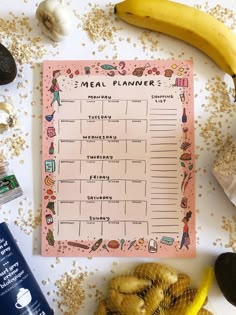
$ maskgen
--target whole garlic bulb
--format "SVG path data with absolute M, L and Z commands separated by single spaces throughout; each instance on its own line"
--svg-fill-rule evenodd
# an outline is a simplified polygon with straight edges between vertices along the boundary
M 36 17 L 38 21 L 43 33 L 50 38 L 55 41 L 60 41 L 69 35 L 72 29 L 72 18 L 71 13 L 68 8 L 56 0 L 45 0 L 40 3 L 36 11 Z
M 18 120 L 16 114 L 14 113 L 13 106 L 10 104 L 4 102 L 0 102 L 0 133 L 2 133 L 7 130 L 12 128 L 14 129 L 16 128 L 18 124 Z

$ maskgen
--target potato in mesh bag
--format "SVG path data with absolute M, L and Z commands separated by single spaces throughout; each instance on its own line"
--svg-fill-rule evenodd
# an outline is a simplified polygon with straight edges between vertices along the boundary
M 109 282 L 108 287 L 108 293 L 106 298 L 102 301 L 99 304 L 95 315 L 185 315 L 186 308 L 193 303 L 195 298 L 198 293 L 198 289 L 191 286 L 191 279 L 186 273 L 180 273 L 175 269 L 165 264 L 155 263 L 144 263 L 136 266 L 130 274 L 113 277 Z M 198 315 L 214 315 L 204 308 L 207 302 L 207 298 Z

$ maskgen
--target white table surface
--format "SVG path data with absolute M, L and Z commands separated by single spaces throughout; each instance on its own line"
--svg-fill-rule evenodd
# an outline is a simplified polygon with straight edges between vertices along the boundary
M 89 275 L 85 284 L 86 297 L 83 308 L 77 313 L 83 315 L 92 315 L 96 306 L 94 294 L 88 287 L 87 283 L 96 284 L 98 289 L 102 290 L 106 284 L 103 278 L 109 279 L 112 275 L 111 270 L 118 272 L 125 271 L 144 259 L 126 258 L 61 258 L 58 264 L 55 257 L 45 258 L 40 255 L 40 226 L 33 228 L 23 228 L 22 218 L 28 219 L 28 212 L 31 208 L 35 214 L 41 207 L 41 102 L 41 75 L 43 59 L 112 59 L 116 53 L 118 59 L 130 59 L 171 58 L 178 59 L 179 53 L 184 52 L 183 58 L 188 59 L 192 58 L 194 62 L 195 86 L 195 108 L 196 132 L 195 139 L 197 160 L 196 161 L 196 199 L 197 219 L 196 227 L 197 239 L 197 257 L 192 259 L 163 259 L 162 262 L 166 262 L 190 274 L 195 282 L 199 283 L 203 269 L 207 265 L 213 265 L 217 256 L 223 252 L 232 251 L 232 248 L 225 248 L 230 236 L 228 232 L 222 229 L 222 217 L 224 216 L 232 222 L 232 218 L 236 213 L 235 207 L 231 204 L 211 173 L 212 164 L 216 156 L 213 142 L 206 145 L 200 133 L 199 123 L 203 125 L 208 121 L 210 113 L 204 110 L 202 104 L 208 104 L 205 88 L 208 80 L 217 76 L 226 82 L 227 88 L 234 88 L 230 77 L 226 75 L 205 55 L 196 49 L 182 42 L 163 35 L 158 35 L 158 51 L 152 52 L 149 45 L 144 51 L 139 38 L 143 31 L 120 22 L 123 29 L 116 38 L 117 48 L 114 52 L 112 43 L 105 42 L 106 48 L 102 51 L 98 51 L 99 42 L 93 43 L 79 24 L 81 24 L 77 16 L 73 14 L 74 27 L 71 36 L 65 41 L 53 47 L 52 42 L 41 34 L 34 16 L 39 0 L 0 0 L 0 18 L 8 19 L 10 11 L 19 17 L 23 13 L 29 17 L 34 33 L 42 39 L 46 52 L 41 59 L 33 58 L 33 66 L 26 64 L 19 66 L 21 77 L 17 77 L 12 84 L 0 87 L 0 94 L 7 97 L 11 97 L 12 102 L 19 113 L 20 129 L 14 132 L 17 135 L 21 134 L 26 140 L 26 149 L 17 157 L 6 153 L 11 167 L 15 172 L 24 192 L 24 196 L 4 205 L 0 209 L 0 219 L 8 223 L 11 230 L 49 302 L 57 315 L 63 314 L 58 310 L 55 302 L 54 283 L 64 272 L 72 270 L 74 261 L 84 270 L 95 272 L 94 275 Z M 210 303 L 209 308 L 217 315 L 225 314 L 230 315 L 236 314 L 236 309 L 225 300 L 215 282 L 210 293 Z M 66 3 L 72 11 L 82 15 L 91 9 L 88 1 L 67 0 Z M 216 126 L 216 128 L 223 129 L 223 137 L 226 130 L 232 136 L 236 136 L 235 111 L 233 117 L 229 117 L 228 122 L 222 116 L 222 127 Z M 215 0 L 208 3 L 209 9 L 219 5 L 235 12 L 232 19 L 236 19 L 236 2 L 232 0 L 225 1 Z M 206 2 L 202 0 L 178 0 L 180 2 L 192 5 L 201 5 L 203 10 L 206 10 Z M 97 4 L 104 10 L 109 1 L 103 0 L 90 1 Z M 132 43 L 137 43 L 136 47 L 126 41 L 120 41 L 119 37 L 125 39 L 129 37 Z M 47 285 L 43 285 L 41 281 L 51 279 Z M 8 134 L 0 135 L 1 140 L 10 135 Z M 24 82 L 23 86 L 16 88 L 20 82 Z M 11 36 L 7 41 L 11 43 Z M 19 208 L 23 209 L 19 215 Z M 231 97 L 232 107 L 234 101 Z M 93 297 L 88 297 L 91 292 Z M 0 36 L 2 31 L 0 26 Z M 81 43 L 86 43 L 85 47 Z M 216 241 L 219 237 L 221 241 Z M 6 146 L 3 150 L 7 150 Z

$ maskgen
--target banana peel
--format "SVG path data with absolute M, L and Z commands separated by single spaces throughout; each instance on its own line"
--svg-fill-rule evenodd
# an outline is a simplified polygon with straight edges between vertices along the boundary
M 212 267 L 208 267 L 204 272 L 204 275 L 197 294 L 195 298 L 191 304 L 187 306 L 185 311 L 184 315 L 197 315 L 202 307 L 208 295 L 208 293 L 212 284 L 214 276 L 214 271 Z
M 236 34 L 223 23 L 211 15 L 196 8 L 183 4 L 167 0 L 126 0 L 116 4 L 114 8 L 114 13 L 122 20 L 132 25 L 146 29 L 159 32 L 179 39 L 197 48 L 205 53 L 208 57 L 212 59 L 219 68 L 232 77 L 235 89 L 235 102 L 236 100 Z

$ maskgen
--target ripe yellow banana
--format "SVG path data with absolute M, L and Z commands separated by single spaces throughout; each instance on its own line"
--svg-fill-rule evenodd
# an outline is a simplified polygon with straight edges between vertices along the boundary
M 221 69 L 233 78 L 235 89 L 235 102 L 236 100 L 236 35 L 227 27 L 221 22 L 209 14 L 201 11 L 193 7 L 167 0 L 126 0 L 115 5 L 114 11 L 117 16 L 130 24 L 140 27 L 160 32 L 175 37 L 184 41 L 199 49 L 209 56 Z

